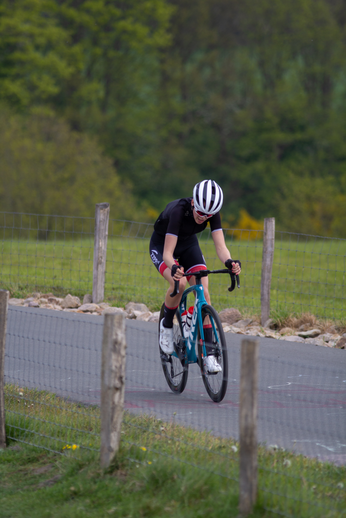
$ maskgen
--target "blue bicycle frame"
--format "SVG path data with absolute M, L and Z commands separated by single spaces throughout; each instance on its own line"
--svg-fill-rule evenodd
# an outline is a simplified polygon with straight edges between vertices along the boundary
M 198 326 L 203 334 L 201 337 L 204 342 L 203 324 L 202 321 L 202 314 L 201 310 L 203 306 L 207 304 L 204 294 L 204 289 L 202 285 L 195 285 L 186 289 L 183 294 L 180 304 L 180 316 L 186 309 L 187 297 L 189 293 L 194 292 L 196 296 L 189 335 L 185 338 L 186 342 L 186 347 L 187 357 L 188 363 L 197 363 L 197 358 L 196 349 L 195 345 L 197 340 Z
M 201 282 L 201 276 L 198 277 L 197 275 L 203 273 L 201 272 L 196 272 L 196 279 L 198 284 L 188 287 L 184 292 L 179 305 L 180 315 L 186 310 L 186 301 L 188 294 L 195 291 L 195 301 L 190 331 L 188 337 L 185 339 L 186 343 L 187 359 L 189 364 L 198 362 L 195 345 L 197 340 L 198 327 L 200 330 L 201 337 L 203 344 L 203 356 L 206 356 L 205 340 L 203 327 L 202 314 L 202 307 L 208 304 L 204 295 L 204 288 Z M 211 271 L 209 270 L 203 271 L 204 276 L 213 273 L 228 273 L 231 275 L 232 285 L 228 290 L 233 292 L 236 281 L 239 289 L 239 275 L 232 274 L 229 270 L 222 270 L 217 270 Z M 176 281 L 174 291 L 171 295 L 171 297 L 179 292 L 179 281 Z M 215 331 L 215 325 L 213 321 L 211 321 L 214 333 Z M 174 356 L 177 356 L 174 351 Z
M 185 339 L 186 344 L 187 358 L 189 364 L 196 363 L 198 362 L 195 345 L 197 340 L 198 332 L 198 327 L 200 331 L 200 337 L 203 343 L 203 355 L 206 356 L 205 341 L 202 316 L 202 310 L 203 306 L 208 305 L 204 295 L 204 288 L 202 284 L 198 284 L 191 286 L 184 291 L 180 304 L 180 316 L 186 309 L 187 295 L 194 291 L 196 296 L 192 318 L 189 334 Z M 213 329 L 215 333 L 215 323 L 212 321 Z

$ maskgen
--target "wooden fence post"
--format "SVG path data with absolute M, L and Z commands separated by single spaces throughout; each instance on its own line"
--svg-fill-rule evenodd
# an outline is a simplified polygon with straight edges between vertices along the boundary
M 264 221 L 263 249 L 262 258 L 261 290 L 261 325 L 263 326 L 269 318 L 270 310 L 270 293 L 273 261 L 275 242 L 275 218 L 265 218 Z
M 239 427 L 240 446 L 239 453 L 239 491 L 240 495 L 239 504 L 240 515 L 245 516 L 251 512 L 257 496 L 257 393 L 258 371 L 258 341 L 251 339 L 243 339 L 241 345 L 241 359 L 240 392 Z
M 101 381 L 101 443 L 100 460 L 102 469 L 108 467 L 119 449 L 121 428 L 124 402 L 125 381 L 126 344 L 125 329 L 125 319 L 123 314 L 119 313 L 113 314 L 105 314 L 104 318 L 102 352 Z
M 92 299 L 94 303 L 98 303 L 104 301 L 104 290 L 105 280 L 106 260 L 107 250 L 108 228 L 110 207 L 108 203 L 101 203 L 96 205 L 95 212 L 95 223 L 94 246 L 93 269 L 93 284 Z
M 6 448 L 5 419 L 5 411 L 4 388 L 4 372 L 5 350 L 6 335 L 7 319 L 8 301 L 9 297 L 9 292 L 5 290 L 0 290 L 0 448 Z

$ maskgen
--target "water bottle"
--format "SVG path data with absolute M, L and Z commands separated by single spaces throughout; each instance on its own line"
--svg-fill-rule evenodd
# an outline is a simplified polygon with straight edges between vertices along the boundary
M 185 334 L 185 330 L 187 314 L 187 310 L 185 310 L 181 315 L 181 320 L 183 332 L 183 335 L 186 336 Z
M 193 309 L 194 311 L 194 306 L 190 306 L 188 310 L 183 312 L 182 317 L 184 314 L 184 322 L 183 326 L 184 336 L 187 337 L 189 336 L 192 319 Z

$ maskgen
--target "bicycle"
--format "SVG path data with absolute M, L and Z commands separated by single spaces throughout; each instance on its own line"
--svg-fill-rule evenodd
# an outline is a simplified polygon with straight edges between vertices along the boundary
M 227 348 L 223 328 L 218 313 L 212 306 L 207 304 L 201 279 L 210 274 L 221 274 L 228 273 L 231 277 L 231 286 L 228 290 L 233 291 L 236 283 L 240 288 L 239 276 L 234 274 L 228 269 L 220 270 L 202 270 L 194 273 L 196 284 L 185 289 L 179 307 L 177 308 L 173 324 L 173 337 L 174 351 L 172 355 L 164 354 L 159 345 L 160 356 L 163 372 L 169 387 L 175 394 L 180 394 L 184 391 L 187 381 L 189 364 L 197 363 L 201 371 L 202 378 L 209 397 L 215 402 L 221 402 L 226 393 L 228 382 L 228 361 Z M 195 291 L 195 300 L 189 334 L 185 336 L 181 317 L 187 307 L 187 296 Z M 209 373 L 206 368 L 205 361 L 208 353 L 214 355 L 222 368 L 222 372 L 214 373 Z M 208 317 L 211 325 L 212 335 L 211 342 L 205 342 L 203 323 Z M 175 281 L 175 287 L 171 297 L 179 293 L 179 281 Z M 159 321 L 159 335 L 160 333 L 160 323 L 164 315 L 164 303 L 161 309 Z

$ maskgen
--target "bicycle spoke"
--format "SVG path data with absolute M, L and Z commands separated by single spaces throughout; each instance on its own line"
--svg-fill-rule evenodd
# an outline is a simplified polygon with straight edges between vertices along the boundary
M 188 372 L 188 365 L 185 359 L 186 354 L 184 348 L 183 332 L 181 322 L 180 315 L 177 310 L 177 314 L 174 319 L 173 328 L 173 342 L 175 346 L 175 352 L 170 356 L 160 354 L 163 371 L 165 377 L 168 385 L 174 393 L 181 393 L 185 388 L 187 382 Z M 163 306 L 160 313 L 159 330 L 160 328 L 160 322 L 163 317 Z
M 198 350 L 200 369 L 201 367 L 202 378 L 208 394 L 214 402 L 220 402 L 224 397 L 227 389 L 228 379 L 228 360 L 226 344 L 222 327 L 219 317 L 215 309 L 207 305 L 202 307 L 202 318 L 203 322 L 207 317 L 211 323 L 211 328 L 212 336 L 211 341 L 205 343 L 205 349 L 208 355 L 214 356 L 216 360 L 221 368 L 221 371 L 213 373 L 207 371 L 203 350 L 204 349 L 203 345 L 199 339 L 198 346 Z M 199 330 L 199 335 L 201 334 Z

